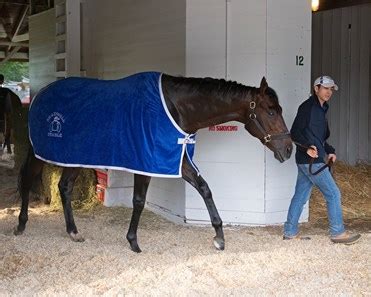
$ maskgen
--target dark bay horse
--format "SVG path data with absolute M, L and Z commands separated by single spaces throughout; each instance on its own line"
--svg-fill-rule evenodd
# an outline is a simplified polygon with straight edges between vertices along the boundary
M 246 129 L 250 134 L 258 139 L 273 152 L 276 159 L 281 162 L 289 159 L 292 152 L 292 144 L 290 136 L 282 115 L 282 111 L 276 92 L 268 86 L 265 78 L 262 79 L 259 88 L 245 86 L 236 82 L 226 81 L 222 79 L 202 78 L 193 78 L 175 77 L 164 74 L 160 77 L 163 95 L 167 108 L 176 124 L 187 133 L 194 134 L 200 129 L 231 121 L 237 121 L 243 123 Z M 181 177 L 198 191 L 204 200 L 209 213 L 212 225 L 215 230 L 214 244 L 218 250 L 224 250 L 224 236 L 222 222 L 213 200 L 212 194 L 206 182 L 184 154 L 181 165 Z M 19 217 L 19 223 L 15 231 L 16 236 L 23 233 L 28 217 L 29 192 L 36 175 L 41 173 L 44 161 L 36 157 L 32 146 L 20 172 L 19 187 L 22 202 L 21 211 Z M 135 252 L 141 252 L 137 238 L 137 230 L 141 214 L 145 205 L 147 190 L 152 176 L 141 174 L 134 174 L 133 211 L 129 228 L 126 237 L 130 244 L 131 249 Z M 73 241 L 80 241 L 84 240 L 78 232 L 73 216 L 71 205 L 71 196 L 75 181 L 79 173 L 79 167 L 64 167 L 59 184 L 59 188 L 63 206 L 67 232 Z
M 21 113 L 22 105 L 21 101 L 17 95 L 8 88 L 0 87 L 0 133 L 4 133 L 4 143 L 0 143 L 2 144 L 4 149 L 6 148 L 8 153 L 10 154 L 12 153 L 11 144 L 12 135 L 14 131 L 14 127 L 16 126 L 16 122 L 21 120 Z

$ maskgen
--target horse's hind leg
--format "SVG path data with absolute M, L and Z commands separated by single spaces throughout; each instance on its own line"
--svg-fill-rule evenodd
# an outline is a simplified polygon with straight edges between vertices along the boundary
M 146 196 L 151 177 L 135 174 L 134 177 L 134 188 L 133 205 L 133 209 L 132 216 L 128 232 L 126 237 L 130 244 L 131 249 L 135 252 L 140 253 L 141 251 L 138 244 L 137 239 L 137 230 L 141 214 L 143 210 L 145 204 Z
M 12 114 L 8 113 L 5 118 L 5 130 L 4 134 L 5 138 L 4 143 L 4 149 L 6 146 L 7 152 L 8 154 L 12 154 L 11 142 L 12 124 L 11 125 L 12 121 L 11 115 Z
M 5 149 L 6 146 L 7 152 L 8 154 L 12 154 L 11 141 L 11 135 L 7 135 L 5 136 L 4 145 L 3 145 Z
M 214 243 L 215 247 L 219 250 L 224 250 L 225 244 L 224 235 L 222 225 L 222 221 L 218 213 L 217 209 L 213 200 L 211 191 L 208 185 L 204 179 L 199 175 L 192 165 L 188 161 L 187 157 L 184 157 L 182 165 L 182 178 L 192 185 L 200 194 L 204 200 L 209 213 L 212 225 L 216 231 L 216 235 L 214 238 Z
M 78 168 L 63 168 L 62 175 L 58 185 L 61 197 L 64 213 L 66 225 L 66 230 L 70 237 L 73 241 L 80 242 L 84 241 L 84 238 L 78 233 L 77 228 L 74 221 L 72 208 L 71 203 L 72 194 L 75 181 L 78 176 L 80 169 Z
M 36 158 L 35 157 L 32 148 L 30 147 L 28 154 L 24 162 L 21 167 L 19 177 L 18 183 L 18 187 L 21 198 L 21 209 L 19 217 L 19 223 L 14 232 L 15 235 L 21 235 L 25 229 L 26 224 L 28 220 L 28 215 L 29 193 L 33 183 L 36 178 L 42 171 L 43 166 L 44 162 Z

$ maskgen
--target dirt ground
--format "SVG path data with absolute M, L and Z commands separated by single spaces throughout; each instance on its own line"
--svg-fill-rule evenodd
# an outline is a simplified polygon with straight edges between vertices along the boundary
M 212 244 L 214 232 L 211 227 L 182 226 L 174 224 L 148 211 L 144 211 L 138 233 L 142 254 L 132 253 L 125 238 L 132 210 L 125 208 L 110 208 L 98 207 L 92 211 L 75 211 L 76 224 L 86 241 L 82 243 L 71 242 L 65 231 L 63 213 L 53 212 L 40 201 L 32 201 L 30 209 L 29 221 L 25 234 L 17 237 L 12 233 L 17 223 L 19 208 L 16 191 L 17 177 L 6 161 L 0 161 L 0 296 L 217 296 L 340 296 L 371 296 L 371 237 L 369 216 L 360 221 L 355 219 L 346 221 L 350 230 L 362 233 L 362 239 L 357 243 L 350 246 L 332 244 L 328 238 L 326 224 L 319 219 L 302 225 L 303 233 L 312 237 L 310 241 L 282 241 L 282 227 L 225 227 L 226 251 L 217 251 Z

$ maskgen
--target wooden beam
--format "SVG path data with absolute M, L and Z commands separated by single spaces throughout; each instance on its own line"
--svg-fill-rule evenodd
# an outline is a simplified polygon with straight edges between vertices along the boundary
M 36 10 L 35 5 L 35 0 L 29 0 L 30 14 L 31 15 L 35 14 Z
M 19 47 L 15 47 L 0 63 L 1 66 L 3 64 L 12 58 L 21 48 L 22 47 L 17 46 Z
M 28 48 L 29 47 L 29 43 L 12 42 L 6 41 L 0 41 L 0 45 L 6 46 L 10 46 L 14 47 L 15 46 L 19 46 Z
M 21 0 L 0 0 L 0 4 L 7 4 L 22 5 L 28 5 L 27 3 Z
M 0 19 L 0 37 L 1 39 L 6 38 L 7 38 L 7 34 L 5 33 L 5 29 Z
M 24 6 L 29 6 L 29 1 L 15 0 L 0 0 L 0 4 L 8 4 Z M 33 5 L 39 7 L 44 7 L 48 5 L 49 5 L 50 0 L 49 2 L 48 0 L 48 3 L 43 4 L 39 4 L 37 3 Z
M 17 42 L 28 41 L 29 39 L 29 33 L 25 33 L 25 34 L 15 36 L 12 40 L 12 42 Z
M 9 13 L 7 6 L 2 6 L 0 12 L 0 21 L 3 25 L 5 33 L 7 34 L 7 38 L 11 39 L 11 29 L 12 19 Z
M 29 6 L 24 6 L 19 14 L 15 23 L 13 26 L 13 29 L 11 37 L 11 41 L 14 41 L 14 38 L 17 36 L 20 29 L 24 21 L 26 16 L 29 9 Z M 10 50 L 12 46 L 13 45 L 9 45 L 8 50 Z
M 12 40 L 13 42 L 13 38 L 18 35 L 19 30 L 24 21 L 26 16 L 29 9 L 29 6 L 25 6 L 22 10 L 18 16 L 18 17 L 15 24 L 14 25 L 14 29 L 12 33 Z
M 40 1 L 34 0 L 28 0 L 30 11 L 30 15 L 33 15 L 49 9 L 53 7 L 53 3 L 54 4 L 52 0 L 44 0 L 41 4 Z
M 18 52 L 14 54 L 11 59 L 14 60 L 12 59 L 16 60 L 14 59 L 21 60 L 28 60 L 29 58 L 29 57 L 28 53 L 24 53 Z M 6 57 L 6 55 L 4 51 L 0 51 L 0 59 L 5 59 Z

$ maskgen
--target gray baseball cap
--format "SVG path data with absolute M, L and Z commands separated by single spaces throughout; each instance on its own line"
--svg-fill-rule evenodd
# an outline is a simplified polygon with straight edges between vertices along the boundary
M 335 83 L 333 79 L 329 76 L 319 76 L 314 82 L 314 86 L 321 85 L 325 87 L 333 87 L 336 91 L 338 90 L 338 86 Z

